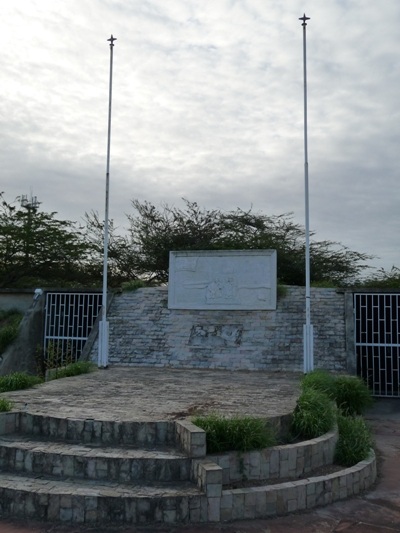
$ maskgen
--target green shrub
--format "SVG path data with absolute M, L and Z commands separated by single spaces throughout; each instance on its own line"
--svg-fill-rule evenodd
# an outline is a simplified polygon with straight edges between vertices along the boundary
M 51 380 L 75 376 L 91 372 L 95 369 L 95 365 L 88 361 L 80 361 L 68 364 L 65 368 L 54 369 L 52 373 L 51 371 L 49 379 Z
M 122 290 L 126 292 L 131 292 L 144 287 L 146 286 L 146 282 L 140 279 L 134 279 L 136 280 L 127 281 L 122 283 L 121 286 Z
M 302 390 L 306 390 L 311 388 L 325 393 L 333 400 L 335 396 L 335 377 L 327 371 L 323 370 L 315 370 L 305 375 L 302 380 L 301 384 Z
M 20 390 L 32 387 L 42 382 L 42 381 L 39 377 L 31 375 L 21 372 L 16 372 L 0 377 L 0 392 L 6 392 L 11 391 Z
M 335 424 L 336 414 L 336 409 L 333 402 L 325 393 L 314 389 L 310 388 L 303 391 L 299 398 L 295 409 L 293 413 L 291 432 L 302 438 L 310 439 L 318 437 L 331 430 Z
M 363 414 L 367 408 L 371 406 L 373 402 L 371 393 L 364 381 L 361 378 L 353 376 L 338 376 L 335 381 L 335 401 L 340 410 L 345 414 L 351 416 Z
M 4 352 L 7 347 L 15 340 L 18 335 L 19 326 L 23 316 L 19 311 L 13 310 L 6 311 L 0 311 L 0 354 Z
M 361 417 L 348 417 L 340 414 L 337 419 L 339 432 L 339 437 L 335 452 L 335 462 L 342 466 L 349 467 L 354 465 L 368 457 L 372 444 L 372 439 L 370 431 L 365 422 Z
M 263 419 L 244 416 L 238 416 L 231 418 L 227 418 L 217 414 L 212 414 L 204 416 L 198 416 L 193 419 L 193 423 L 206 431 L 207 453 L 218 453 L 228 451 L 246 451 L 268 447 L 276 444 L 276 438 L 273 431 Z
M 12 402 L 4 398 L 0 398 L 0 412 L 6 412 L 11 410 L 13 406 Z
M 345 375 L 334 376 L 323 370 L 317 370 L 306 375 L 302 381 L 302 392 L 293 415 L 292 430 L 297 432 L 301 437 L 309 438 L 316 437 L 331 429 L 335 420 L 335 408 L 328 408 L 328 403 L 335 402 L 339 412 L 337 418 L 339 437 L 335 453 L 335 461 L 342 466 L 351 466 L 367 458 L 372 444 L 371 434 L 363 419 L 355 416 L 362 414 L 373 402 L 371 393 L 362 379 L 358 377 Z M 328 419 L 332 420 L 330 427 Z
M 316 370 L 304 376 L 301 385 L 303 390 L 313 389 L 325 392 L 330 398 L 336 402 L 337 406 L 342 412 L 351 416 L 362 414 L 373 402 L 371 393 L 364 381 L 360 378 L 355 376 L 343 375 L 335 376 L 324 370 Z

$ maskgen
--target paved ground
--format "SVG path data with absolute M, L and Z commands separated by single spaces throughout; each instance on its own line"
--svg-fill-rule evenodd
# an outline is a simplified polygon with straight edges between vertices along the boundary
M 111 367 L 106 370 L 100 370 L 90 374 L 49 382 L 34 389 L 7 393 L 7 398 L 12 400 L 16 408 L 25 409 L 30 412 L 59 416 L 83 418 L 93 417 L 102 420 L 121 420 L 156 421 L 187 417 L 196 411 L 215 411 L 231 414 L 256 414 L 263 417 L 286 414 L 293 410 L 298 396 L 299 375 L 278 373 L 271 374 L 259 372 L 236 372 L 216 370 L 195 370 Z
M 144 419 L 159 419 L 166 416 L 170 418 L 187 415 L 197 408 L 221 410 L 225 412 L 251 413 L 270 416 L 272 411 L 281 414 L 293 407 L 297 394 L 298 376 L 257 373 L 235 373 L 215 371 L 186 371 L 113 368 L 90 375 L 49 383 L 35 390 L 13 393 L 13 400 L 22 407 L 27 403 L 30 411 L 72 416 L 95 416 L 110 419 L 127 419 L 140 416 Z M 140 528 L 130 526 L 124 527 L 86 527 L 7 521 L 0 521 L 0 533 L 303 533 L 387 533 L 400 532 L 400 399 L 378 400 L 367 416 L 373 430 L 378 451 L 380 476 L 374 489 L 359 497 L 305 513 L 274 519 L 236 522 L 227 524 L 176 527 L 170 526 Z

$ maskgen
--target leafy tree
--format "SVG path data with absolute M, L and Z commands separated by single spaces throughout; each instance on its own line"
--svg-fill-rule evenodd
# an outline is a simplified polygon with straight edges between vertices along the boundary
M 127 235 L 119 235 L 112 220 L 110 220 L 108 231 L 108 284 L 111 286 L 119 286 L 122 282 L 137 279 L 134 262 L 132 259 L 132 249 Z M 85 234 L 86 240 L 91 251 L 90 259 L 87 263 L 85 269 L 90 279 L 102 280 L 103 270 L 104 246 L 104 222 L 99 217 L 99 213 L 92 211 L 89 213 L 85 213 L 85 223 L 86 229 Z
M 35 282 L 39 282 L 44 285 L 62 283 L 63 285 L 77 281 L 90 254 L 82 229 L 77 227 L 74 222 L 55 219 L 56 212 L 48 213 L 40 211 L 38 205 L 26 204 L 19 207 L 6 202 L 1 192 L 0 199 L 0 287 L 21 286 L 30 286 Z
M 217 210 L 209 211 L 200 209 L 196 203 L 186 202 L 187 211 L 165 205 L 160 212 L 155 206 L 148 202 L 141 203 L 133 199 L 132 203 L 137 215 L 127 215 L 130 225 L 129 232 L 134 268 L 138 276 L 144 277 L 152 281 L 165 282 L 168 278 L 169 254 L 170 250 L 203 250 L 220 248 L 217 241 L 220 230 L 222 213 Z
M 388 271 L 382 268 L 375 273 L 364 281 L 363 280 L 362 286 L 368 288 L 368 287 L 375 288 L 400 288 L 400 268 L 393 266 L 390 271 Z
M 305 277 L 305 232 L 303 227 L 293 221 L 292 213 L 274 216 L 242 210 L 238 208 L 234 211 L 224 212 L 218 209 L 210 210 L 200 208 L 197 203 L 186 200 L 184 208 L 171 207 L 165 204 L 160 211 L 152 203 L 135 200 L 131 203 L 136 213 L 128 216 L 130 225 L 129 232 L 133 271 L 139 276 L 165 283 L 168 278 L 169 252 L 183 250 L 242 249 L 276 249 L 278 256 L 278 277 L 281 283 L 303 286 Z M 364 262 L 371 256 L 350 250 L 338 243 L 330 241 L 313 241 L 310 246 L 311 266 L 311 281 L 316 283 L 327 282 L 337 285 L 353 284 L 366 266 Z
M 164 205 L 159 209 L 149 202 L 134 200 L 132 204 L 135 213 L 128 215 L 129 226 L 127 234 L 119 235 L 111 220 L 109 225 L 108 280 L 110 286 L 119 286 L 123 282 L 139 279 L 161 283 L 168 281 L 169 254 L 170 250 L 261 249 L 276 249 L 278 253 L 278 277 L 281 283 L 303 286 L 305 277 L 305 232 L 302 226 L 294 222 L 292 213 L 271 216 L 249 210 L 245 211 L 239 208 L 225 213 L 219 209 L 203 209 L 195 202 L 185 201 L 183 208 Z M 55 212 L 48 213 L 41 211 L 39 207 L 27 204 L 18 206 L 7 203 L 0 193 L 0 287 L 43 285 L 48 286 L 101 286 L 103 269 L 103 247 L 104 225 L 96 212 L 86 213 L 83 227 L 72 221 L 57 220 Z M 311 240 L 311 283 L 332 286 L 361 284 L 359 280 L 366 266 L 365 262 L 371 256 L 350 250 L 339 243 Z M 399 268 L 394 267 L 390 272 L 381 271 L 365 282 L 364 286 L 377 286 L 400 287 Z

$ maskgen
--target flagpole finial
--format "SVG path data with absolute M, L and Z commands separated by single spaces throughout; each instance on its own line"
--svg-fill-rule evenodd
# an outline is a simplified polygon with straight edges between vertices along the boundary
M 303 22 L 302 26 L 306 26 L 307 25 L 306 21 L 311 19 L 309 18 L 311 17 L 307 17 L 304 13 L 303 17 L 301 17 L 298 19 L 303 21 Z
M 115 39 L 111 33 L 111 37 L 108 39 L 106 40 L 110 42 L 110 46 L 114 46 L 114 41 L 118 39 L 116 37 Z

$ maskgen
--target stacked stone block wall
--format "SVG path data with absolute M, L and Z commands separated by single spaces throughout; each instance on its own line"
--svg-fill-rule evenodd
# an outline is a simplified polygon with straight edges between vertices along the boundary
M 0 435 L 15 432 L 32 434 L 37 437 L 43 437 L 76 443 L 108 445 L 106 444 L 125 445 L 149 446 L 166 445 L 176 445 L 176 425 L 174 421 L 145 422 L 123 421 L 102 421 L 90 419 L 81 419 L 46 417 L 25 412 L 11 412 L 1 415 L 0 420 Z
M 176 440 L 182 451 L 189 457 L 204 457 L 206 454 L 206 432 L 202 429 L 196 426 L 188 420 L 182 420 L 180 421 L 176 421 Z
M 277 516 L 310 509 L 318 506 L 322 506 L 357 495 L 371 487 L 377 478 L 375 453 L 371 450 L 369 457 L 365 460 L 358 463 L 354 466 L 328 475 L 271 485 L 239 489 L 223 490 L 220 505 L 220 521 L 226 521 L 240 519 L 247 519 L 262 518 L 268 516 Z
M 273 480 L 289 478 L 298 478 L 319 468 L 333 463 L 338 434 L 336 429 L 320 437 L 305 442 L 276 446 L 250 452 L 215 454 L 209 455 L 208 459 L 213 461 L 222 468 L 223 484 L 228 485 L 245 480 Z
M 303 287 L 286 287 L 284 295 L 278 298 L 277 309 L 271 311 L 168 310 L 168 288 L 146 288 L 115 296 L 109 312 L 110 333 L 109 360 L 111 364 L 185 368 L 215 368 L 236 370 L 303 371 L 303 325 L 305 321 L 305 291 Z M 347 371 L 349 366 L 346 350 L 345 294 L 336 289 L 311 289 L 311 319 L 314 326 L 314 358 L 316 368 L 323 368 L 334 371 Z M 91 354 L 93 360 L 97 359 L 97 343 L 94 343 Z

